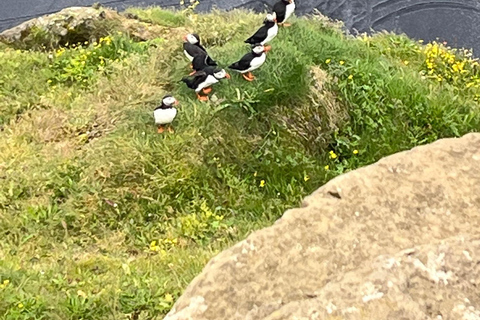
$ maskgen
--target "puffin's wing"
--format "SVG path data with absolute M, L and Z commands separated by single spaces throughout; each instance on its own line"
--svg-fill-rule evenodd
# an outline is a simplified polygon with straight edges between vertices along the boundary
M 286 13 L 286 5 L 282 2 L 284 1 L 280 0 L 273 6 L 273 12 L 275 12 L 277 21 L 280 23 L 284 21 Z
M 195 45 L 204 52 L 207 53 L 206 49 L 200 44 L 199 43 L 195 44 Z
M 187 85 L 188 88 L 192 89 L 196 89 L 200 83 L 202 83 L 207 77 L 208 76 L 206 72 L 202 70 L 203 71 L 200 71 L 196 72 L 194 76 L 190 76 L 184 77 L 180 80 L 183 82 Z
M 254 57 L 254 55 L 250 52 L 245 55 L 238 61 L 229 66 L 230 69 L 239 70 L 241 71 L 246 70 L 250 68 L 250 64 Z
M 208 76 L 208 75 L 205 71 L 201 70 L 201 71 L 196 72 L 193 77 L 193 82 L 194 88 L 197 88 L 200 84 L 204 82 Z
M 264 25 L 258 29 L 256 33 L 246 40 L 245 39 L 245 43 L 254 44 L 259 43 L 266 39 L 268 34 L 268 29 L 266 25 Z
M 195 57 L 204 53 L 205 53 L 204 51 L 200 49 L 197 45 L 193 45 L 187 42 L 183 44 L 183 47 L 184 49 L 190 56 Z
M 197 43 L 195 46 L 200 54 L 204 53 L 205 54 L 207 55 L 206 61 L 207 65 L 213 66 L 217 66 L 218 65 L 217 62 L 212 59 L 208 54 L 206 50 L 201 44 Z
M 211 57 L 207 55 L 206 61 L 207 65 L 212 66 L 218 66 L 218 63 L 211 58 Z
M 207 61 L 207 54 L 201 54 L 196 56 L 195 56 L 192 62 L 192 64 L 193 70 L 198 71 L 202 70 L 206 67 L 208 66 Z

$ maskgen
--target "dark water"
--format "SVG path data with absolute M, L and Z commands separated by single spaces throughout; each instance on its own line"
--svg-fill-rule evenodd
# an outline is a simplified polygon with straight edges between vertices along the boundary
M 480 0 L 296 0 L 297 6 L 297 15 L 312 13 L 315 8 L 329 17 L 342 20 L 350 30 L 362 32 L 372 30 L 386 30 L 405 33 L 414 38 L 429 41 L 439 39 L 457 47 L 473 48 L 476 53 L 480 52 Z M 180 0 L 35 0 L 0 0 L 0 30 L 7 29 L 33 17 L 57 11 L 70 6 L 89 6 L 96 2 L 119 9 L 123 9 L 129 6 L 138 6 L 159 5 L 165 7 L 178 7 Z M 263 11 L 269 8 L 276 0 L 253 1 L 249 0 L 200 0 L 199 10 L 207 11 L 214 7 L 227 10 L 238 7 L 244 7 L 259 11 Z

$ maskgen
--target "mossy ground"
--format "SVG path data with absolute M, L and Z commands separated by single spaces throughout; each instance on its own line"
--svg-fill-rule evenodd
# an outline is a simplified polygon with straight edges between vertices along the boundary
M 114 34 L 99 41 L 48 52 L 0 48 L 0 287 L 0 316 L 5 319 L 141 319 L 162 318 L 186 286 L 212 256 L 256 230 L 271 224 L 287 209 L 299 205 L 301 199 L 337 175 L 377 161 L 384 156 L 444 137 L 459 136 L 479 129 L 478 88 L 478 66 L 474 60 L 436 44 L 428 48 L 403 36 L 387 34 L 356 38 L 343 34 L 337 26 L 319 16 L 293 19 L 293 27 L 281 29 L 264 66 L 255 73 L 257 80 L 250 84 L 234 73 L 232 79 L 215 86 L 210 103 L 199 103 L 192 92 L 177 81 L 189 72 L 176 27 L 199 33 L 212 56 L 224 67 L 249 51 L 243 41 L 263 22 L 263 16 L 244 11 L 218 12 L 202 15 L 151 9 L 131 9 L 141 20 L 171 26 L 172 32 L 157 40 L 138 44 L 123 34 Z M 153 108 L 167 92 L 173 94 L 181 103 L 173 134 L 157 135 L 152 116 Z M 460 70 L 452 65 L 466 61 Z

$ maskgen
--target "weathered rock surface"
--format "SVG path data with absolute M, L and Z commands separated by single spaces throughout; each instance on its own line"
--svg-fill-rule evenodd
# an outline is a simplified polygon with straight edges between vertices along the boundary
M 99 37 L 104 36 L 113 30 L 127 32 L 141 41 L 155 38 L 163 35 L 167 32 L 169 32 L 168 28 L 138 21 L 138 20 L 128 18 L 111 9 L 87 7 L 71 7 L 62 10 L 56 13 L 29 20 L 13 28 L 3 31 L 0 35 L 0 41 L 12 45 L 19 47 L 28 46 L 29 41 L 34 41 L 34 37 L 38 37 L 39 31 L 45 35 L 45 40 L 49 42 L 53 46 L 60 44 L 80 42 L 94 40 Z
M 254 233 L 246 239 L 212 259 L 201 274 L 193 281 L 165 319 L 169 320 L 192 319 L 243 319 L 455 319 L 480 320 L 480 134 L 476 133 L 456 139 L 447 139 L 387 157 L 375 164 L 343 175 L 333 180 L 305 199 L 303 207 L 287 211 L 273 226 Z

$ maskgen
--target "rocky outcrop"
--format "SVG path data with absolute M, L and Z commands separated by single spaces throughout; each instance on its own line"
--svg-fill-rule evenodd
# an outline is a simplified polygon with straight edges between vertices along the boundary
M 212 259 L 201 274 L 195 278 L 167 316 L 165 320 L 196 319 L 250 319 L 480 319 L 480 198 L 480 134 L 469 134 L 461 138 L 440 140 L 430 145 L 419 147 L 387 157 L 375 164 L 337 177 L 305 199 L 302 208 L 287 211 L 273 226 L 254 233 L 246 239 Z
M 18 48 L 29 48 L 38 46 L 55 47 L 59 45 L 63 45 L 87 41 L 93 41 L 114 31 L 118 31 L 130 34 L 138 40 L 149 40 L 164 35 L 167 28 L 161 26 L 145 23 L 131 18 L 128 14 L 122 15 L 115 11 L 99 7 L 95 8 L 91 7 L 70 7 L 59 12 L 27 21 L 13 28 L 0 33 L 0 41 Z

